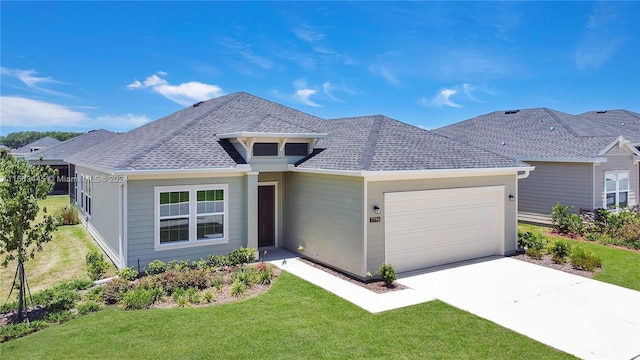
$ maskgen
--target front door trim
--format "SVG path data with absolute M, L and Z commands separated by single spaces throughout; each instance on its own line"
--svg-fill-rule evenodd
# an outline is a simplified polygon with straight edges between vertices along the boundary
M 258 182 L 258 187 L 263 186 L 274 186 L 274 247 L 280 247 L 279 230 L 279 210 L 278 181 L 269 181 L 267 182 Z M 258 219 L 257 223 L 258 227 L 260 223 L 260 219 Z

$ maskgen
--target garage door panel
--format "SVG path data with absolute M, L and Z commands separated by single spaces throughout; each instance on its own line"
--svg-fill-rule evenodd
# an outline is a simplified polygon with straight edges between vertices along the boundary
M 406 271 L 497 254 L 500 252 L 500 244 L 504 238 L 503 220 L 504 216 L 504 186 L 391 193 L 385 193 L 385 245 L 386 262 L 390 263 L 399 271 Z

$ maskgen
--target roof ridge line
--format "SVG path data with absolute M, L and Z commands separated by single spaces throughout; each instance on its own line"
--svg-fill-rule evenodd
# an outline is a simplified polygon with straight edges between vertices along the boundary
M 362 157 L 360 161 L 360 167 L 363 171 L 369 169 L 374 156 L 375 150 L 384 118 L 382 115 L 377 115 L 374 117 L 374 121 L 368 137 L 367 141 Z
M 177 127 L 160 141 L 156 141 L 154 144 L 147 147 L 138 152 L 140 155 L 130 158 L 126 159 L 126 164 L 122 164 L 113 168 L 125 168 L 147 154 L 151 151 L 162 145 L 166 143 L 166 139 L 170 139 L 181 132 L 186 128 L 196 123 L 204 118 L 224 105 L 225 105 L 243 95 L 247 93 L 239 92 L 234 97 L 230 98 L 214 107 L 210 111 L 206 112 L 200 116 L 196 117 L 191 120 L 184 123 L 183 126 Z M 182 109 L 177 111 L 183 111 L 185 108 Z M 150 124 L 154 122 L 148 123 Z
M 542 108 L 546 113 L 559 123 L 564 128 L 575 137 L 583 137 L 578 134 L 573 128 L 558 117 L 551 109 L 545 107 L 543 108 Z M 568 115 L 577 117 L 577 115 L 567 114 Z

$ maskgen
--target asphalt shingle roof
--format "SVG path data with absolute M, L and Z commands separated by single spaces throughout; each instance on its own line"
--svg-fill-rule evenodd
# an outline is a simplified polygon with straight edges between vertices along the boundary
M 633 136 L 637 137 L 640 133 L 632 130 L 624 134 L 615 126 L 611 126 L 601 119 L 596 121 L 586 116 L 569 114 L 545 108 L 519 110 L 513 114 L 502 110 L 490 113 L 434 130 L 437 133 L 452 139 L 488 150 L 510 158 L 523 160 L 542 159 L 578 159 L 593 158 L 608 145 L 615 141 L 621 135 L 628 139 Z
M 13 150 L 11 153 L 14 155 L 22 156 L 32 153 L 31 148 L 45 148 L 50 147 L 61 142 L 56 139 L 47 136 L 28 144 Z
M 518 167 L 527 165 L 490 152 L 457 142 L 442 136 L 380 115 L 331 120 L 325 120 L 243 92 L 239 92 L 202 102 L 103 142 L 94 147 L 71 156 L 65 160 L 81 165 L 90 166 L 106 170 L 127 169 L 173 169 L 228 168 L 243 163 L 228 141 L 217 139 L 215 135 L 242 132 L 284 133 L 326 133 L 327 137 L 319 140 L 313 155 L 298 163 L 298 167 L 340 170 L 363 170 L 378 171 L 510 167 Z
M 56 144 L 50 147 L 31 153 L 24 158 L 27 160 L 39 160 L 41 156 L 45 160 L 62 160 L 67 157 L 103 142 L 118 135 L 116 133 L 102 129 L 97 130 L 93 130 L 86 133 Z

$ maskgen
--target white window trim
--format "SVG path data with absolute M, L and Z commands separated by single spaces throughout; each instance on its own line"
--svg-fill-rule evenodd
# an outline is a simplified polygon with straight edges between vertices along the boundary
M 632 206 L 630 199 L 630 194 L 631 190 L 630 185 L 630 172 L 627 170 L 615 170 L 611 171 L 604 171 L 604 177 L 603 208 L 614 212 L 619 211 L 619 195 L 621 191 L 625 192 L 626 191 L 627 195 L 627 206 Z M 616 175 L 616 191 L 607 191 L 607 175 L 612 175 Z M 624 173 L 627 177 L 629 184 L 626 190 L 619 189 L 619 175 Z M 609 208 L 607 205 L 607 194 L 614 193 L 616 194 L 616 206 L 613 208 Z
M 154 187 L 154 251 L 158 251 L 171 250 L 220 244 L 225 244 L 229 242 L 229 216 L 228 199 L 229 195 L 228 188 L 228 184 L 204 184 L 202 185 L 190 185 L 160 186 Z M 159 207 L 160 197 L 160 193 L 167 192 L 175 192 L 178 191 L 189 191 L 189 242 L 179 242 L 172 244 L 161 244 L 159 227 L 160 223 L 160 212 Z M 212 239 L 197 239 L 197 190 L 223 190 L 224 196 L 223 237 Z

